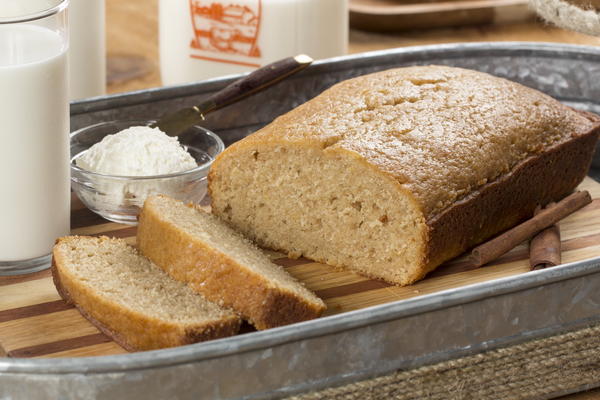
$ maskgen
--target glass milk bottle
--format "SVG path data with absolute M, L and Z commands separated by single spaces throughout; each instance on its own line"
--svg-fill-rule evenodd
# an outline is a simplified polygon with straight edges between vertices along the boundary
M 3 0 L 0 4 L 0 247 L 0 275 L 34 272 L 49 267 L 51 250 L 56 238 L 69 233 L 70 206 L 68 68 L 67 63 L 68 39 L 67 12 L 68 0 Z
M 344 55 L 347 51 L 348 37 L 348 0 L 159 0 L 159 35 L 161 75 L 164 86 L 250 71 L 279 59 L 304 53 L 315 59 Z
M 106 57 L 105 34 L 105 0 L 70 0 L 69 7 L 69 20 L 70 42 L 69 46 L 70 80 L 70 99 L 74 100 L 103 95 L 106 91 Z

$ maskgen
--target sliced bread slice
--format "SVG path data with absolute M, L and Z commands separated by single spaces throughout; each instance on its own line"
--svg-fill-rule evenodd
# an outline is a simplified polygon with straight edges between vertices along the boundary
M 52 275 L 58 291 L 65 301 L 74 304 L 85 317 L 127 350 L 148 350 L 176 346 L 228 336 L 238 332 L 241 322 L 238 315 L 211 302 L 194 292 L 184 284 L 173 279 L 123 240 L 104 237 L 69 236 L 58 239 L 53 251 Z
M 196 207 L 162 195 L 147 198 L 139 218 L 137 243 L 142 253 L 176 279 L 188 283 L 195 290 L 211 300 L 234 309 L 258 329 L 265 329 L 318 317 L 325 309 L 324 302 L 297 281 L 281 267 L 275 264 L 258 248 L 215 216 Z

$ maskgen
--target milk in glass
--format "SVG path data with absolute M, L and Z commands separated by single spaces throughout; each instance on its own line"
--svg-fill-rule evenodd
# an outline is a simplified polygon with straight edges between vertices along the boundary
M 69 170 L 69 123 L 67 50 L 68 42 L 64 31 L 59 30 L 60 23 L 34 21 L 25 23 L 0 23 L 0 258 L 0 274 L 27 272 L 48 266 L 49 254 L 56 238 L 69 233 L 70 193 Z

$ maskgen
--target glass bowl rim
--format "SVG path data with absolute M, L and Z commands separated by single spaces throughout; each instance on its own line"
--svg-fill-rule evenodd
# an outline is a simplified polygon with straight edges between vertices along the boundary
M 145 181 L 155 179 L 162 179 L 186 176 L 205 170 L 210 167 L 215 160 L 215 158 L 200 165 L 192 169 L 173 173 L 159 175 L 139 176 L 114 175 L 94 172 L 78 167 L 74 162 L 75 157 L 70 157 L 70 169 L 73 171 L 97 177 L 125 181 Z M 86 130 L 104 125 L 119 123 L 140 123 L 140 125 L 149 124 L 156 122 L 155 120 L 112 120 L 98 123 L 86 126 L 76 130 L 69 135 L 70 143 L 76 135 Z M 197 128 L 216 142 L 217 148 L 216 156 L 224 151 L 225 147 L 224 143 L 220 137 L 210 130 L 199 125 L 194 125 L 189 128 Z M 75 179 L 72 175 L 70 179 Z

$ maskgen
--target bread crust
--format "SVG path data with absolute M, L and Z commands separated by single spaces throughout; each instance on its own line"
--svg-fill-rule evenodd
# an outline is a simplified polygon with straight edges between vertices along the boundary
M 238 332 L 241 322 L 238 317 L 224 318 L 218 323 L 208 323 L 200 324 L 191 329 L 187 329 L 125 308 L 116 303 L 96 294 L 91 290 L 78 284 L 61 265 L 65 262 L 55 245 L 52 259 L 51 270 L 53 281 L 58 292 L 65 302 L 75 306 L 82 315 L 102 332 L 128 351 L 136 351 L 157 349 L 177 346 L 234 335 Z M 57 239 L 57 244 L 69 238 Z
M 137 350 L 129 344 L 120 334 L 113 330 L 112 330 L 89 314 L 83 307 L 75 302 L 71 296 L 68 289 L 63 284 L 56 264 L 55 257 L 52 256 L 51 271 L 53 282 L 60 296 L 67 304 L 72 305 L 80 312 L 80 314 L 96 327 L 101 332 L 129 352 L 133 352 Z
M 537 205 L 545 205 L 553 201 L 557 201 L 570 194 L 587 175 L 600 131 L 600 124 L 587 132 L 569 141 L 553 146 L 539 156 L 528 158 L 520 163 L 512 170 L 498 179 L 485 185 L 477 191 L 430 219 L 427 223 L 429 229 L 426 259 L 426 265 L 421 272 L 421 277 L 444 261 L 459 255 L 470 248 L 532 216 Z M 594 116 L 595 121 L 600 122 L 598 117 Z
M 276 285 L 266 277 L 240 264 L 230 257 L 197 238 L 181 230 L 174 225 L 162 219 L 157 211 L 147 201 L 139 217 L 137 241 L 140 250 L 175 279 L 188 283 L 190 287 L 210 300 L 222 305 L 233 308 L 259 330 L 307 320 L 319 317 L 325 309 L 324 303 L 315 297 L 315 301 L 311 301 L 283 287 Z

